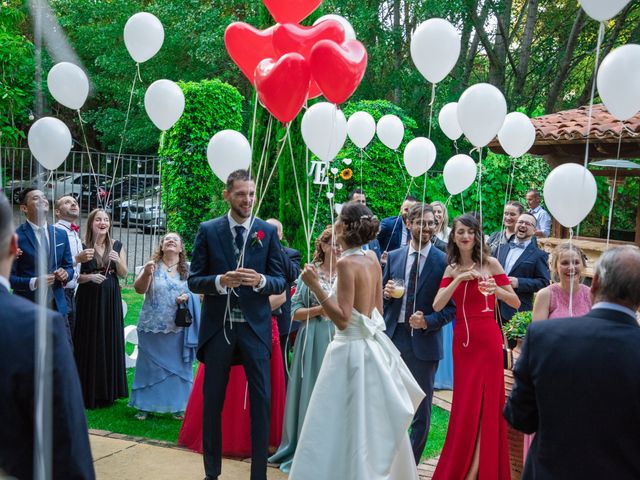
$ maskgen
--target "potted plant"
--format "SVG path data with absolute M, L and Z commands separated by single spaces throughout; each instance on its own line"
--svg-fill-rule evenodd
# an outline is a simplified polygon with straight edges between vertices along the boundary
M 516 312 L 512 318 L 506 323 L 502 327 L 509 343 L 509 347 L 518 351 L 518 354 L 528 326 L 531 322 L 532 311 L 522 311 L 520 312 Z

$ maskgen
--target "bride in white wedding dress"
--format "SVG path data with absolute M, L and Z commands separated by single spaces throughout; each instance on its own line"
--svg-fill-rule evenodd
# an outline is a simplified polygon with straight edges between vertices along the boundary
M 384 332 L 385 324 L 382 315 L 382 283 L 380 266 L 374 252 L 365 252 L 361 247 L 375 238 L 378 230 L 378 221 L 368 208 L 358 203 L 344 204 L 335 226 L 335 237 L 344 250 L 337 264 L 337 287 L 334 292 L 323 291 L 313 265 L 306 265 L 301 278 L 319 299 L 327 315 L 337 327 L 334 339 L 328 347 L 309 405 L 289 476 L 290 480 L 416 480 L 418 476 L 407 431 L 416 409 L 425 396 L 401 358 L 400 354 Z

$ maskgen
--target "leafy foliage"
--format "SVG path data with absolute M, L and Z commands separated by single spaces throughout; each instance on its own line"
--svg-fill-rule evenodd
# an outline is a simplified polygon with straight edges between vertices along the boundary
M 508 340 L 515 340 L 519 338 L 524 338 L 528 326 L 532 320 L 532 311 L 521 311 L 515 313 L 511 320 L 504 325 L 502 329 Z
M 0 144 L 17 146 L 18 141 L 25 137 L 22 128 L 27 124 L 29 115 L 29 108 L 32 104 L 34 84 L 33 79 L 34 64 L 33 45 L 24 34 L 23 30 L 26 26 L 26 15 L 22 8 L 22 2 L 18 0 L 5 0 L 0 10 Z
M 179 84 L 185 95 L 185 109 L 181 118 L 172 129 L 166 133 L 163 144 L 159 152 L 162 163 L 163 204 L 167 215 L 168 230 L 178 232 L 184 239 L 186 252 L 191 252 L 192 246 L 199 224 L 207 219 L 221 215 L 227 209 L 221 197 L 222 184 L 212 173 L 207 161 L 206 151 L 209 140 L 217 132 L 224 129 L 240 130 L 242 126 L 242 106 L 243 98 L 235 88 L 218 80 L 206 80 L 201 82 L 183 82 Z

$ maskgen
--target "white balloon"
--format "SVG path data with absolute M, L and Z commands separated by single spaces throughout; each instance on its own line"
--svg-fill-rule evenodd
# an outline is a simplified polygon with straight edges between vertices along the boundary
M 607 21 L 615 16 L 628 4 L 630 0 L 579 0 L 579 2 L 588 16 L 598 21 Z
M 66 124 L 54 117 L 43 117 L 35 122 L 31 127 L 28 133 L 28 145 L 33 155 L 40 164 L 45 168 L 49 170 L 53 170 L 59 167 L 64 161 L 70 152 L 72 145 L 72 139 L 71 134 Z
M 467 139 L 476 147 L 484 147 L 495 137 L 502 126 L 507 112 L 507 107 L 505 99 L 501 91 L 491 84 L 480 83 L 467 88 L 458 101 L 457 114 L 459 124 Z
M 165 131 L 172 127 L 181 118 L 185 105 L 185 100 L 183 92 L 175 82 L 165 79 L 155 81 L 150 85 L 145 94 L 144 103 L 146 112 L 151 120 L 160 130 Z
M 544 189 L 544 199 L 550 213 L 565 227 L 572 228 L 582 221 L 589 213 L 595 204 L 597 196 L 597 187 L 595 179 L 592 173 L 581 165 L 573 163 L 567 163 L 554 168 L 545 180 Z
M 138 63 L 142 63 L 153 57 L 161 49 L 164 39 L 164 29 L 159 19 L 155 16 L 146 12 L 139 12 L 130 17 L 126 23 L 124 29 L 124 40 L 126 48 L 133 59 Z
M 461 48 L 461 40 L 458 32 L 452 24 L 442 18 L 432 18 L 420 24 L 415 31 L 411 39 L 410 50 L 411 56 L 416 67 L 428 81 L 435 84 L 444 79 L 451 71 L 457 62 Z
M 67 107 L 74 110 L 80 109 L 84 104 L 88 96 L 89 90 L 89 81 L 84 71 L 79 67 L 74 64 L 67 62 L 60 62 L 53 67 L 49 72 L 47 78 L 47 85 L 51 94 L 58 102 Z
M 337 215 L 340 215 L 342 210 L 343 204 L 341 203 L 338 203 L 334 204 L 334 210 Z
M 127 318 L 126 317 L 128 311 L 128 307 L 127 303 L 123 300 L 122 301 L 122 306 L 123 314 L 123 318 Z
M 406 145 L 403 156 L 406 169 L 410 176 L 415 177 L 421 176 L 429 170 L 434 164 L 436 157 L 436 148 L 432 141 L 424 137 L 418 137 L 413 139 Z
M 400 118 L 394 115 L 388 114 L 379 119 L 376 130 L 378 137 L 384 145 L 393 150 L 396 150 L 402 142 L 404 135 L 404 126 Z
M 457 102 L 452 102 L 445 105 L 439 112 L 438 121 L 441 129 L 448 138 L 455 141 L 463 134 L 459 124 L 457 114 Z
M 226 183 L 228 176 L 233 172 L 240 169 L 246 170 L 250 167 L 252 155 L 251 147 L 245 136 L 239 132 L 232 130 L 223 130 L 216 133 L 211 139 L 207 148 L 207 157 L 209 165 L 215 175 L 224 183 Z
M 356 39 L 356 34 L 354 29 L 350 23 L 343 17 L 339 15 L 335 14 L 329 14 L 319 17 L 313 24 L 314 26 L 325 20 L 334 20 L 340 23 L 344 29 L 345 35 L 345 41 L 352 40 Z
M 521 156 L 527 152 L 534 143 L 536 134 L 535 129 L 529 117 L 522 113 L 518 112 L 511 112 L 506 116 L 502 127 L 498 133 L 498 137 L 500 144 L 506 153 L 512 157 L 516 158 Z
M 363 149 L 369 144 L 375 135 L 376 129 L 376 124 L 374 119 L 368 112 L 359 111 L 350 116 L 347 123 L 347 132 L 350 139 L 357 147 Z
M 474 183 L 477 173 L 477 166 L 473 159 L 467 155 L 463 154 L 458 154 L 448 160 L 444 167 L 443 176 L 446 189 L 452 196 L 462 192 L 468 188 Z
M 597 79 L 598 92 L 608 111 L 617 119 L 623 121 L 633 117 L 640 109 L 640 45 L 634 44 L 627 44 L 612 51 L 604 58 L 598 70 Z
M 346 140 L 347 134 L 347 123 L 344 115 L 342 111 L 338 109 L 336 105 L 326 102 L 321 102 L 313 105 L 304 113 L 301 124 L 301 131 L 303 139 L 306 145 L 313 154 L 321 160 L 328 162 L 332 161 L 337 155 L 342 148 Z

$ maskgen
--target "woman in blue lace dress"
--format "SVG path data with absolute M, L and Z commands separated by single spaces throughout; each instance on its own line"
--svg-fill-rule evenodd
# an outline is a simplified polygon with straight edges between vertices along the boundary
M 146 295 L 139 316 L 137 329 L 138 337 L 138 354 L 135 373 L 129 405 L 139 410 L 136 418 L 144 420 L 149 412 L 162 413 L 173 413 L 176 418 L 181 418 L 187 402 L 193 381 L 193 356 L 185 341 L 186 328 L 175 326 L 175 319 L 178 305 L 186 302 L 192 310 L 197 307 L 198 298 L 190 293 L 187 286 L 188 268 L 182 240 L 177 233 L 167 233 L 162 239 L 152 258 L 144 267 L 134 282 L 134 287 L 137 293 Z

